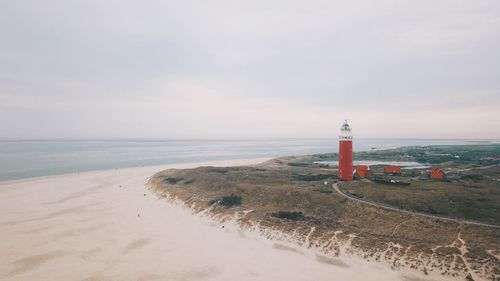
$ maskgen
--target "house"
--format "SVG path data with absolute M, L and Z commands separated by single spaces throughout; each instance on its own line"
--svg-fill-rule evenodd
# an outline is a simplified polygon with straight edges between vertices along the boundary
M 386 166 L 384 169 L 384 173 L 388 174 L 397 175 L 401 175 L 401 168 L 398 166 Z
M 439 180 L 443 181 L 446 180 L 446 176 L 445 172 L 440 169 L 436 167 L 432 169 L 430 173 L 430 178 L 432 179 Z
M 359 178 L 365 178 L 371 175 L 371 171 L 368 165 L 358 165 L 356 168 L 356 172 Z

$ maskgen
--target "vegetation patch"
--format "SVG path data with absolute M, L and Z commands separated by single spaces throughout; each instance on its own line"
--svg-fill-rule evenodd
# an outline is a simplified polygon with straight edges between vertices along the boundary
M 348 194 L 355 197 L 359 198 L 363 198 L 364 196 L 364 194 L 350 191 L 347 191 Z
M 164 182 L 168 183 L 169 184 L 174 185 L 178 182 L 184 179 L 181 177 L 168 177 L 166 178 L 165 178 Z
M 477 181 L 482 179 L 483 177 L 482 175 L 476 174 L 468 174 L 470 175 L 465 175 L 461 176 L 461 179 L 464 180 L 470 180 Z
M 192 179 L 188 179 L 190 180 L 186 180 L 183 184 L 187 185 L 192 183 L 196 180 Z
M 333 178 L 337 178 L 337 176 L 333 174 L 305 174 L 307 175 L 300 174 L 296 174 L 291 177 L 294 179 L 300 181 L 318 181 Z
M 210 200 L 208 204 L 210 205 L 217 204 L 225 207 L 228 208 L 235 206 L 241 205 L 242 198 L 240 196 L 232 194 L 233 195 L 225 196 L 221 197 L 223 198 L 218 199 Z
M 228 172 L 236 170 L 234 169 L 236 168 L 220 167 L 208 167 L 207 170 L 208 172 L 215 173 L 219 173 L 224 174 Z
M 304 213 L 299 211 L 300 212 L 292 211 L 294 212 L 284 211 L 280 211 L 276 213 L 272 213 L 271 216 L 276 218 L 283 219 L 294 220 L 292 221 L 304 220 L 305 218 L 305 217 Z
M 314 189 L 313 190 L 313 191 L 322 193 L 327 194 L 334 192 L 329 188 L 316 188 Z

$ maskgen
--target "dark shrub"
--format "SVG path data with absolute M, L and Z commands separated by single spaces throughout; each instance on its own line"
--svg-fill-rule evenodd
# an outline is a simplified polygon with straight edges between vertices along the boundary
M 196 180 L 192 179 L 188 179 L 190 180 L 185 181 L 183 184 L 187 185 L 192 183 Z
M 484 177 L 482 175 L 476 174 L 468 174 L 470 175 L 465 175 L 461 176 L 461 179 L 464 180 L 480 180 Z
M 228 208 L 231 207 L 238 205 L 241 205 L 241 197 L 233 194 L 234 195 L 226 196 L 225 196 L 219 199 L 210 200 L 208 204 L 210 205 L 217 204 Z
M 173 184 L 175 184 L 179 181 L 183 180 L 183 178 L 168 177 L 163 181 L 165 182 L 169 184 L 175 185 Z
M 281 219 L 285 219 L 297 221 L 298 220 L 304 220 L 305 218 L 305 216 L 303 212 L 296 212 L 280 211 L 276 213 L 272 213 L 271 216 Z
M 239 171 L 239 168 L 237 167 L 208 167 L 207 170 L 208 172 L 215 173 L 219 173 L 224 174 L 231 171 Z
M 296 174 L 292 176 L 293 179 L 301 181 L 318 181 L 327 179 L 332 178 L 336 178 L 336 175 L 330 174 L 312 174 L 304 175 L 300 174 Z

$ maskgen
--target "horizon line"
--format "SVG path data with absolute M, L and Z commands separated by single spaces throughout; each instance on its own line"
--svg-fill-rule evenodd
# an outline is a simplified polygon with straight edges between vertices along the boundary
M 163 138 L 159 137 L 121 137 L 115 138 L 111 137 L 89 138 L 14 138 L 0 138 L 0 142 L 38 142 L 61 141 L 69 141 L 67 142 L 78 141 L 237 141 L 260 140 L 336 140 L 339 138 L 335 136 L 336 137 L 247 137 L 249 138 L 241 137 L 204 137 L 198 138 L 194 137 L 188 138 L 177 138 L 167 137 Z M 424 138 L 410 137 L 355 137 L 355 139 L 392 140 L 420 140 L 424 141 L 428 140 L 441 141 L 467 141 L 476 142 L 493 141 L 500 142 L 500 138 L 436 138 L 428 137 Z

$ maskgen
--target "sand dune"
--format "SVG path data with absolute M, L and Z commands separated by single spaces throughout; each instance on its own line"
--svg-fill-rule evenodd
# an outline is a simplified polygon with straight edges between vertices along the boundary
M 322 256 L 307 250 L 262 239 L 254 235 L 247 235 L 230 226 L 224 228 L 208 219 L 193 214 L 186 208 L 159 199 L 147 191 L 144 186 L 149 176 L 169 166 L 111 170 L 45 177 L 0 183 L 0 280 L 7 280 L 330 280 L 417 280 L 410 273 L 396 272 L 384 266 L 349 257 L 334 258 Z M 215 162 L 202 164 L 221 165 L 247 164 L 261 161 L 254 160 Z M 174 165 L 180 168 L 199 166 L 195 164 Z

